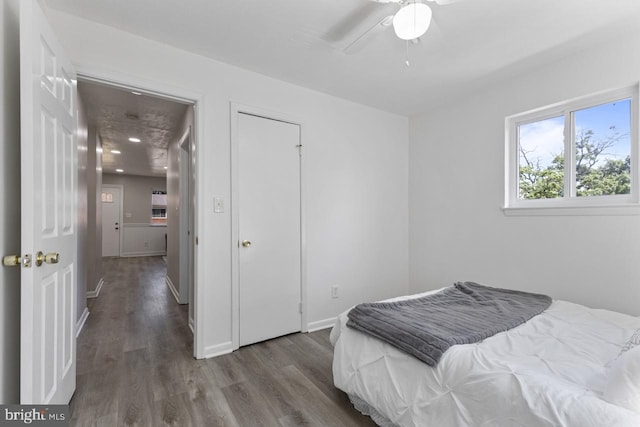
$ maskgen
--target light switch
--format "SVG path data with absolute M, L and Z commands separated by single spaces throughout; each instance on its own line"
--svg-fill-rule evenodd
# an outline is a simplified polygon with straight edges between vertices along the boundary
M 130 218 L 132 217 L 132 213 L 128 212 L 126 212 L 125 215 L 126 218 Z
M 214 213 L 223 213 L 224 211 L 224 199 L 221 197 L 214 197 Z

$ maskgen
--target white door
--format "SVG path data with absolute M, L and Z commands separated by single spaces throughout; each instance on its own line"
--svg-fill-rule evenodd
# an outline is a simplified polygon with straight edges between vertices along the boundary
M 122 192 L 120 187 L 114 187 L 103 185 L 101 197 L 102 203 L 102 257 L 116 257 L 120 256 L 121 211 L 121 206 Z
M 245 345 L 301 330 L 301 273 L 300 162 L 300 127 L 297 125 L 246 114 L 238 113 L 238 156 L 239 256 L 239 345 Z
M 20 401 L 24 404 L 68 403 L 75 389 L 76 369 L 75 322 L 76 318 L 77 236 L 76 231 L 77 165 L 76 148 L 76 77 L 73 67 L 55 38 L 36 0 L 21 0 L 20 23 L 21 89 L 21 242 L 22 250 L 21 287 L 21 366 Z M 29 263 L 27 254 L 32 255 Z

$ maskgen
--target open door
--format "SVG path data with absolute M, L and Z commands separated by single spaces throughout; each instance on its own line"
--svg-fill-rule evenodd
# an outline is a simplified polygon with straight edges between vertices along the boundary
M 76 367 L 75 321 L 76 317 L 76 252 L 77 248 L 76 219 L 77 160 L 76 151 L 76 78 L 74 69 L 57 41 L 36 0 L 20 0 L 21 133 L 21 256 L 14 257 L 21 270 L 21 404 L 67 404 L 75 389 Z

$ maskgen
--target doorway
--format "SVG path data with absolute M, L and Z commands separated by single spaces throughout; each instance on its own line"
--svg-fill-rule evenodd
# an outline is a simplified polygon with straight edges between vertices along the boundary
M 199 132 L 198 121 L 198 101 L 161 92 L 162 88 L 152 89 L 143 82 L 134 82 L 136 86 L 111 78 L 100 78 L 80 73 L 79 86 L 95 86 L 104 91 L 108 122 L 108 132 L 93 131 L 101 146 L 103 187 L 110 189 L 115 183 L 122 186 L 119 196 L 121 211 L 119 222 L 108 219 L 109 208 L 103 213 L 102 226 L 105 230 L 103 244 L 108 245 L 108 231 L 120 231 L 120 256 L 129 257 L 165 255 L 167 271 L 166 282 L 161 285 L 169 288 L 177 303 L 183 304 L 191 301 L 189 325 L 193 333 L 194 357 L 200 358 L 204 357 L 198 328 L 197 315 L 196 252 L 194 247 L 195 239 L 183 249 L 179 247 L 183 232 L 178 214 L 184 210 L 191 226 L 183 231 L 196 237 L 197 225 L 195 215 L 197 208 L 196 185 L 196 155 L 191 156 L 189 169 L 181 168 L 176 152 L 182 150 L 180 143 L 191 152 L 195 152 L 196 136 Z M 185 287 L 178 274 L 170 275 L 171 266 L 184 271 L 190 280 Z M 189 207 L 182 206 L 181 193 L 184 187 L 191 192 L 191 203 Z M 136 172 L 135 166 L 146 161 L 150 162 L 146 171 Z M 126 93 L 128 100 L 125 106 L 117 105 L 122 96 L 114 92 Z M 179 106 L 179 114 L 169 108 L 165 109 L 164 104 L 174 104 Z M 181 133 L 187 127 L 189 137 L 186 144 L 181 137 Z M 161 137 L 170 138 L 170 143 L 162 148 Z M 161 175 L 164 183 L 161 187 L 158 183 Z M 118 200 L 118 194 L 112 193 L 113 200 Z M 162 190 L 162 197 L 157 196 L 158 190 Z M 144 112 L 136 109 L 146 106 Z M 115 146 L 115 141 L 120 142 L 121 146 Z M 122 128 L 119 134 L 113 131 Z

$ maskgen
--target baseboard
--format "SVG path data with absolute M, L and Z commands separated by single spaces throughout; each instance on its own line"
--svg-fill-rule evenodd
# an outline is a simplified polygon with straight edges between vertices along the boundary
M 84 326 L 89 315 L 89 312 L 87 307 L 85 307 L 83 312 L 79 320 L 77 321 L 76 326 L 76 338 L 79 336 Z
M 189 318 L 188 323 L 189 329 L 191 330 L 192 334 L 195 334 L 194 329 L 194 320 L 191 318 Z
M 219 356 L 233 352 L 234 348 L 233 347 L 233 343 L 230 341 L 219 344 L 205 347 L 204 352 L 203 358 L 210 358 L 214 357 Z
M 89 298 L 97 298 L 99 295 L 102 287 L 104 283 L 104 279 L 102 278 L 101 277 L 96 288 L 94 291 L 87 291 L 86 295 L 88 299 Z
M 169 276 L 167 276 L 169 275 L 165 276 L 165 280 L 169 288 L 177 303 L 180 304 L 179 295 L 176 289 Z
M 308 323 L 307 328 L 307 332 L 313 332 L 333 327 L 336 321 L 337 317 L 331 317 L 333 318 L 329 318 L 318 321 Z
M 153 252 L 133 252 L 123 253 L 119 256 L 122 257 L 143 257 L 158 256 L 162 256 L 166 255 L 166 251 L 155 251 Z

